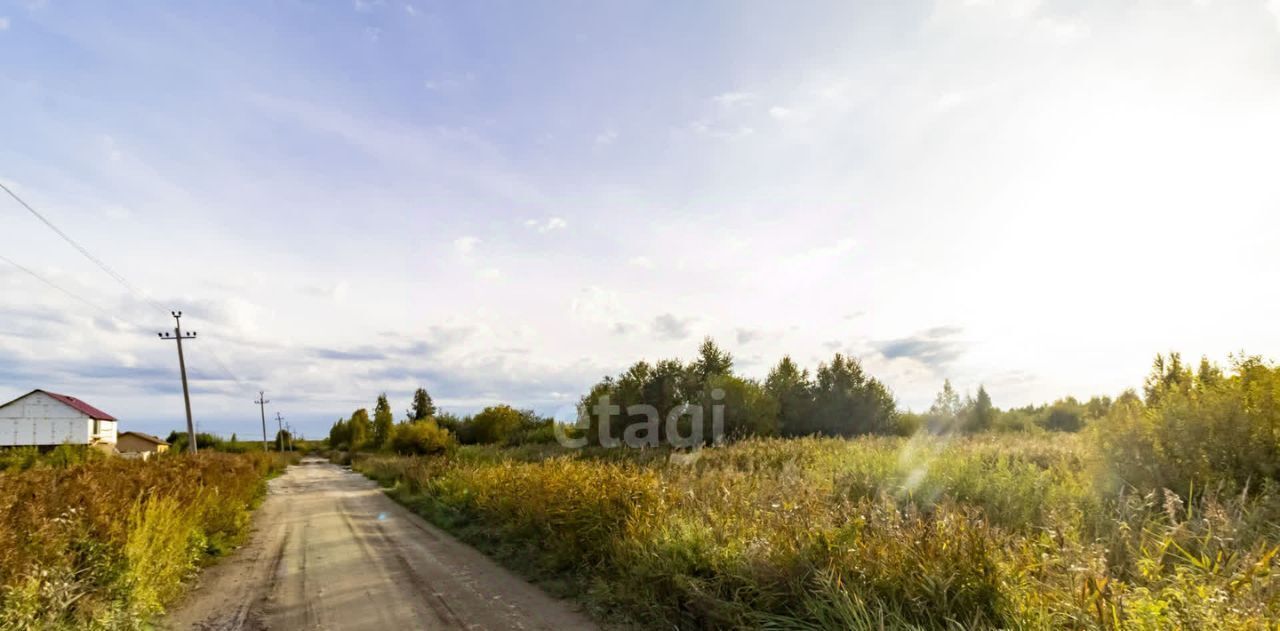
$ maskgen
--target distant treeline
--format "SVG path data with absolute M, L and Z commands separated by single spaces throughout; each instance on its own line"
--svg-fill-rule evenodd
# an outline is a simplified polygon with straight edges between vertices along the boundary
M 1157 358 L 1142 394 L 1130 390 L 1116 397 L 1096 396 L 1084 401 L 1069 396 L 1049 404 L 1000 409 L 982 385 L 971 395 L 962 395 L 946 380 L 930 408 L 922 412 L 902 410 L 885 384 L 868 373 L 857 359 L 837 353 L 811 373 L 785 355 L 761 381 L 735 374 L 733 357 L 709 338 L 703 341 L 694 360 L 665 359 L 654 363 L 639 361 L 616 376 L 603 377 L 580 401 L 581 418 L 575 427 L 561 427 L 562 433 L 599 446 L 602 436 L 617 439 L 629 431 L 655 429 L 652 443 L 666 442 L 669 416 L 678 417 L 672 428 L 684 434 L 693 416 L 700 416 L 707 427 L 718 414 L 726 441 L 756 436 L 823 436 L 955 434 L 991 431 L 1078 431 L 1121 408 L 1150 405 L 1167 389 L 1208 387 L 1225 379 L 1221 369 L 1204 359 L 1194 371 L 1175 353 Z M 514 444 L 555 442 L 557 429 L 552 419 L 506 405 L 494 405 L 468 417 L 438 411 L 426 390 L 419 388 L 405 419 L 397 424 L 385 394 L 378 397 L 372 416 L 363 408 L 334 424 L 329 433 L 330 447 L 347 450 L 387 450 L 405 453 L 430 453 L 447 450 L 452 444 Z M 643 413 L 627 413 L 647 405 L 661 416 L 658 423 Z M 1241 358 L 1236 366 L 1264 366 L 1259 358 Z M 617 408 L 601 415 L 605 402 Z M 718 438 L 707 433 L 705 442 Z

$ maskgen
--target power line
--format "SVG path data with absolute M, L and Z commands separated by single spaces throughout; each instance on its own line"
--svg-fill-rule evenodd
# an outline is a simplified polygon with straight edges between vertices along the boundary
M 162 311 L 171 311 L 145 295 L 134 285 L 59 228 L 1 181 L 0 186 L 7 194 L 89 260 L 124 287 L 137 298 Z M 215 349 L 209 348 L 209 355 L 222 371 L 238 384 L 249 385 L 232 371 Z M 6 259 L 6 261 L 60 291 L 89 304 L 86 300 L 67 291 L 40 277 L 31 271 Z M 103 311 L 100 307 L 94 305 L 95 310 Z M 141 327 L 134 327 L 144 331 Z
M 137 287 L 57 226 L 43 214 L 38 211 L 1 181 L 0 188 L 40 221 L 105 273 L 124 287 L 135 297 L 149 304 L 159 310 L 171 313 L 176 319 L 180 313 L 171 311 L 145 295 Z M 96 310 L 114 319 L 99 306 L 67 290 L 60 287 L 29 269 L 6 258 L 3 260 L 32 276 L 49 286 L 79 301 L 91 306 Z M 183 386 L 188 428 L 191 446 L 193 453 L 196 446 L 184 360 L 183 361 L 180 338 L 178 342 L 180 363 L 182 367 Z M 218 367 L 236 383 L 243 386 L 248 384 L 236 374 L 213 348 L 207 348 L 209 356 Z M 264 452 L 267 446 L 265 424 L 265 418 L 263 418 L 263 434 Z M 133 329 L 146 330 L 139 326 L 130 325 Z
M 55 225 L 2 182 L 0 182 L 0 188 L 65 241 L 137 297 L 153 305 L 158 309 L 165 310 L 162 306 L 147 297 L 126 279 Z
M 57 284 L 32 270 L 1 254 L 0 260 L 12 266 L 34 278 L 45 285 L 60 292 L 69 297 L 82 303 L 115 322 L 140 331 L 145 330 L 141 327 L 120 319 L 107 311 L 98 304 Z

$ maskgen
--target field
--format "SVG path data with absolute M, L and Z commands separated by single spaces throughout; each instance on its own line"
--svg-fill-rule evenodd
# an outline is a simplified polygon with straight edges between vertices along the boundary
M 986 628 L 1264 629 L 1280 618 L 1280 582 L 1274 577 L 1280 501 L 1271 483 L 1198 489 L 1139 488 L 1116 479 L 1125 469 L 1097 445 L 1099 434 L 1039 433 L 947 438 L 751 439 L 688 456 L 660 450 L 563 450 L 555 446 L 464 447 L 449 456 L 419 457 L 370 456 L 356 459 L 355 468 L 383 483 L 397 500 L 552 588 L 579 598 L 603 619 L 629 620 L 650 628 Z
M 149 462 L 89 456 L 70 447 L 61 447 L 45 457 L 21 451 L 6 454 L 0 478 L 0 629 L 141 629 L 181 593 L 182 583 L 204 562 L 233 548 L 246 532 L 251 507 L 264 495 L 266 478 L 281 469 L 279 459 L 261 454 L 241 455 L 202 453 L 198 456 L 174 455 Z

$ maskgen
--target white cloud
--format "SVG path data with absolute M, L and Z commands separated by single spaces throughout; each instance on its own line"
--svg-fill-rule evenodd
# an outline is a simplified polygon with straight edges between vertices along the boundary
M 636 256 L 629 259 L 628 263 L 633 266 L 648 269 L 654 269 L 655 265 L 652 259 L 646 256 Z
M 1276 21 L 1277 30 L 1280 30 L 1280 0 L 1268 0 L 1266 7 L 1272 14 Z
M 553 216 L 541 221 L 534 219 L 528 219 L 523 224 L 528 228 L 534 230 L 541 234 L 545 234 L 554 231 L 563 229 L 567 226 L 567 222 L 562 218 Z
M 7 17 L 0 17 L 0 31 L 4 31 L 9 29 L 10 25 L 10 19 Z
M 787 108 L 779 106 L 774 106 L 769 109 L 769 115 L 774 118 L 780 120 L 784 120 L 793 116 L 794 116 L 794 112 Z
M 974 99 L 972 93 L 965 91 L 950 91 L 941 95 L 938 99 L 935 106 L 936 111 L 940 113 L 945 113 L 963 106 L 971 102 Z
M 689 124 L 690 129 L 697 134 L 724 139 L 732 139 L 741 138 L 753 135 L 755 132 L 754 128 L 747 126 L 723 126 L 714 124 L 704 120 L 697 120 Z
M 589 286 L 579 291 L 577 296 L 572 301 L 570 311 L 576 319 L 587 322 L 611 322 L 616 321 L 622 310 L 618 292 L 596 286 Z
M 414 5 L 410 4 L 405 4 L 404 9 L 407 14 L 411 16 L 415 16 L 418 15 L 418 11 Z
M 611 129 L 609 129 L 597 134 L 594 139 L 595 144 L 600 145 L 608 145 L 613 143 L 618 137 L 618 133 Z
M 467 255 L 472 253 L 481 240 L 473 236 L 463 236 L 454 240 L 453 245 L 456 252 L 463 255 Z
M 740 105 L 748 104 L 756 99 L 756 94 L 749 92 L 734 91 L 721 94 L 712 98 L 713 102 L 721 107 L 730 108 Z

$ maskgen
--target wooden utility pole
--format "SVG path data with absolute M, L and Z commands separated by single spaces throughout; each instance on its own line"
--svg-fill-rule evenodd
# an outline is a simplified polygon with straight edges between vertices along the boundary
M 283 417 L 278 411 L 276 417 L 278 424 L 278 449 L 282 454 L 285 449 L 285 436 L 284 432 Z
M 262 440 L 264 453 L 268 453 L 268 445 L 265 420 L 265 405 L 271 401 L 265 399 L 265 392 L 261 390 L 259 399 L 253 402 L 260 406 L 260 410 L 262 422 Z
M 182 344 L 183 339 L 196 339 L 196 332 L 192 331 L 189 335 L 184 335 L 180 328 L 181 311 L 170 311 L 175 320 L 175 328 L 173 333 L 158 333 L 162 340 L 176 340 L 180 368 L 186 416 L 189 452 L 193 454 L 197 453 L 197 446 L 191 409 L 188 383 Z

